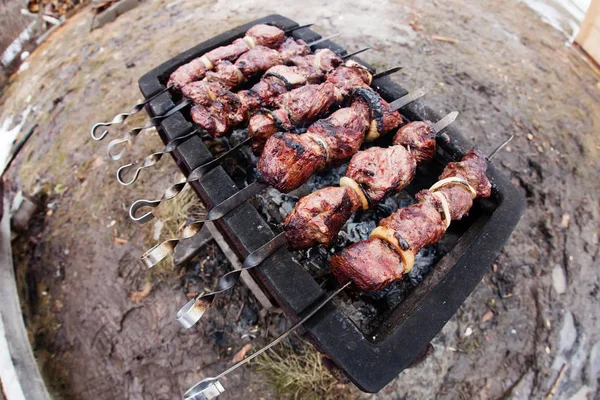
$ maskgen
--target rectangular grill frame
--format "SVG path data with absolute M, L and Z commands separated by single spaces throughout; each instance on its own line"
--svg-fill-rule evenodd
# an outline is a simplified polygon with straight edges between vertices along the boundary
M 490 163 L 487 173 L 493 187 L 491 200 L 479 203 L 488 211 L 479 215 L 450 251 L 434 266 L 432 271 L 396 309 L 389 313 L 374 336 L 366 336 L 339 308 L 330 303 L 304 326 L 307 337 L 322 352 L 359 388 L 366 392 L 378 392 L 410 364 L 437 334 L 463 303 L 483 277 L 508 239 L 524 211 L 525 200 L 522 194 Z M 323 296 L 324 292 L 317 283 L 300 265 L 293 261 L 289 250 L 282 248 L 260 266 L 250 271 L 261 285 L 278 303 L 292 322 L 299 320 L 306 309 Z M 138 81 L 143 97 L 148 98 L 164 88 L 169 75 L 179 66 L 217 47 L 231 43 L 235 39 L 244 36 L 245 31 L 255 24 L 264 23 L 287 29 L 299 26 L 296 22 L 279 15 L 271 15 L 243 25 L 212 38 L 173 58 L 147 73 Z M 252 204 L 246 203 L 215 223 L 235 252 L 242 259 L 274 237 L 274 233 Z M 219 167 L 191 185 L 209 209 L 240 190 L 223 169 Z M 184 142 L 171 154 L 186 177 L 190 171 L 212 159 L 212 155 L 199 137 L 195 136 Z M 157 130 L 164 143 L 192 131 L 193 125 L 179 112 L 162 121 Z M 472 147 L 453 126 L 446 130 L 451 141 L 439 141 L 440 151 L 457 160 Z M 403 114 L 411 120 L 439 120 L 439 115 L 421 101 L 416 101 L 403 108 Z M 390 101 L 406 94 L 408 90 L 383 77 L 374 86 L 384 99 Z M 164 113 L 176 105 L 168 92 L 148 103 L 147 111 L 151 117 Z M 292 33 L 294 37 L 310 42 L 322 36 L 305 27 Z M 344 49 L 330 41 L 324 41 L 317 48 L 329 48 L 345 55 Z

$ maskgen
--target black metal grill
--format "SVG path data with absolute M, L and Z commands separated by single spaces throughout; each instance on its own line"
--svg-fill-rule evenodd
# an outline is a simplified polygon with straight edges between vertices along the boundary
M 477 202 L 467 219 L 453 226 L 453 246 L 437 263 L 421 284 L 416 287 L 404 301 L 384 315 L 377 329 L 367 334 L 360 330 L 340 308 L 330 303 L 305 325 L 307 338 L 362 390 L 368 392 L 378 392 L 412 362 L 442 328 L 474 289 L 498 254 L 517 223 L 524 209 L 524 198 L 508 180 L 491 165 L 488 169 L 488 176 L 493 185 L 492 198 Z M 290 252 L 283 247 L 252 272 L 265 291 L 273 297 L 292 321 L 298 321 L 303 311 L 323 295 L 323 290 L 305 269 L 293 260 Z M 144 75 L 139 81 L 140 88 L 146 99 L 163 89 L 171 72 L 181 65 L 217 47 L 243 36 L 246 30 L 257 23 L 265 23 L 288 29 L 299 25 L 295 22 L 279 15 L 272 15 L 251 22 L 217 36 L 175 57 Z M 252 204 L 246 203 L 215 223 L 241 260 L 274 237 L 274 233 Z M 413 192 L 430 185 L 446 163 L 460 158 L 472 146 L 451 126 L 447 132 L 449 140 L 440 140 L 435 165 L 424 174 L 418 174 L 416 181 L 406 190 Z M 223 168 L 219 167 L 191 185 L 208 208 L 228 198 L 239 190 Z M 199 136 L 194 136 L 182 144 L 172 154 L 179 167 L 187 177 L 190 171 L 212 159 L 212 155 Z M 182 111 L 164 120 L 157 129 L 164 143 L 190 132 L 195 128 L 187 111 Z M 415 101 L 403 109 L 403 115 L 410 120 L 438 120 L 439 116 L 422 102 Z M 394 83 L 388 78 L 382 78 L 373 85 L 383 98 L 390 101 L 406 94 L 407 90 Z M 149 103 L 147 110 L 150 116 L 161 115 L 173 107 L 180 99 L 169 93 L 165 93 Z M 306 28 L 292 32 L 294 37 L 310 42 L 321 36 Z M 345 50 L 331 41 L 325 41 L 316 47 L 326 47 L 346 55 Z

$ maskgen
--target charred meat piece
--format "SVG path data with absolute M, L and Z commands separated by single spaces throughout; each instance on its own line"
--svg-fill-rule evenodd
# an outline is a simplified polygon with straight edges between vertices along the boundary
M 258 155 L 262 152 L 267 140 L 273 135 L 279 132 L 288 132 L 293 128 L 289 120 L 286 112 L 282 109 L 272 111 L 266 110 L 251 117 L 248 127 L 248 136 L 252 138 L 251 144 L 254 153 Z
M 323 147 L 308 136 L 304 134 L 301 135 L 289 133 L 277 133 L 269 138 L 266 144 L 258 163 L 258 179 L 263 182 L 269 184 L 284 193 L 294 190 L 308 180 L 313 173 L 325 167 L 326 163 L 326 155 Z
M 256 46 L 251 50 L 242 55 L 236 60 L 235 65 L 241 72 L 244 77 L 248 79 L 258 74 L 263 72 L 276 65 L 279 65 L 283 63 L 283 59 L 278 51 L 264 46 Z
M 235 39 L 230 45 L 219 47 L 207 53 L 202 57 L 197 58 L 188 63 L 181 66 L 171 74 L 167 85 L 173 85 L 176 89 L 180 89 L 188 83 L 202 79 L 205 75 L 207 71 L 213 68 L 223 61 L 233 61 L 253 47 L 248 43 L 252 42 L 257 45 L 275 48 L 283 43 L 285 35 L 281 29 L 271 26 L 260 24 L 252 27 L 246 33 L 246 38 Z
M 330 117 L 318 121 L 311 125 L 305 135 L 309 135 L 322 143 L 326 149 L 327 157 L 327 166 L 337 166 L 346 161 L 360 149 L 365 137 L 365 132 L 369 124 L 369 111 L 367 105 L 359 99 L 352 103 L 350 107 L 343 108 L 332 113 Z
M 395 190 L 400 190 L 410 183 L 414 177 L 416 169 L 416 162 L 413 156 L 402 146 L 394 146 L 387 148 L 373 147 L 369 149 L 357 152 L 352 158 L 348 166 L 346 176 L 352 179 L 359 184 L 372 203 L 377 203 L 381 201 Z
M 218 137 L 226 135 L 229 131 L 231 126 L 236 126 L 241 124 L 245 118 L 245 110 L 242 104 L 233 93 L 229 92 L 229 98 L 224 98 L 225 101 L 217 100 L 213 101 L 208 107 L 196 105 L 191 110 L 191 116 L 194 122 L 204 129 L 213 136 Z
M 272 67 L 265 73 L 264 77 L 275 77 L 282 81 L 290 91 L 291 90 L 301 85 L 308 84 L 316 84 L 322 82 L 324 78 L 324 72 L 312 66 L 298 66 L 279 65 Z
M 402 145 L 408 147 L 412 155 L 414 156 L 418 163 L 426 162 L 432 160 L 436 151 L 436 133 L 433 128 L 432 124 L 428 121 L 414 121 L 400 128 L 394 137 L 393 142 L 394 145 Z
M 368 105 L 370 112 L 370 121 L 369 130 L 366 137 L 366 141 L 372 141 L 376 139 L 380 136 L 396 129 L 405 122 L 399 112 L 391 108 L 390 104 L 383 99 L 373 90 L 369 88 L 359 87 L 352 91 L 353 101 L 360 98 Z
M 226 90 L 221 84 L 202 81 L 195 81 L 197 82 L 192 82 L 184 86 L 181 90 L 182 94 L 194 102 L 194 104 L 206 106 L 211 104 L 216 98 L 226 95 Z
M 370 86 L 372 79 L 372 75 L 368 69 L 353 61 L 348 61 L 345 65 L 337 68 L 329 73 L 326 78 L 327 82 L 333 83 L 343 96 L 347 96 L 353 89 L 360 87 L 368 88 Z
M 440 212 L 442 209 L 441 201 L 429 191 L 421 191 L 417 198 L 419 202 L 411 206 L 400 209 L 388 217 L 381 220 L 379 226 L 387 227 L 395 231 L 400 242 L 405 241 L 409 249 L 416 253 L 423 247 L 437 242 L 443 235 L 445 231 L 445 226 Z
M 320 243 L 329 246 L 337 236 L 340 230 L 352 214 L 359 209 L 361 205 L 356 194 L 350 189 L 342 187 L 328 187 L 316 191 L 311 194 L 300 199 L 293 211 L 288 215 L 283 224 L 289 243 L 289 247 L 293 249 L 300 249 L 313 246 Z
M 341 253 L 334 255 L 331 259 L 330 267 L 331 271 L 341 283 L 345 283 L 351 279 L 361 290 L 367 291 L 380 289 L 401 278 L 404 271 L 400 257 L 396 251 L 386 242 L 377 238 L 373 238 L 356 243 L 348 247 Z
M 279 50 L 281 57 L 284 62 L 288 62 L 292 57 L 299 56 L 303 56 L 307 55 L 311 53 L 311 49 L 305 41 L 299 39 L 297 40 L 287 36 L 279 48 Z M 276 47 L 268 45 L 265 47 L 274 48 Z
M 295 56 L 290 58 L 290 63 L 297 66 L 311 66 L 326 72 L 327 72 L 332 70 L 343 64 L 343 59 L 330 49 L 317 49 L 314 54 L 310 54 L 303 57 L 301 56 Z
M 286 111 L 290 122 L 295 127 L 303 127 L 303 125 L 315 120 L 329 110 L 336 103 L 335 90 L 335 86 L 330 83 L 326 82 L 319 85 L 306 85 L 293 90 L 283 95 L 280 102 L 280 107 Z
M 256 45 L 264 46 L 272 48 L 275 48 L 281 45 L 284 41 L 285 37 L 285 33 L 280 29 L 276 27 L 268 25 L 262 24 L 257 24 L 249 29 L 246 33 L 246 36 L 250 37 L 254 40 Z
M 226 61 L 220 63 L 214 71 L 208 71 L 205 76 L 204 81 L 218 84 L 227 89 L 232 89 L 236 87 L 240 84 L 244 82 L 245 78 L 241 73 L 237 66 L 230 62 Z
M 487 166 L 487 162 L 484 155 L 483 155 L 477 150 L 473 149 L 466 154 L 461 160 L 460 162 L 454 162 L 448 163 L 439 179 L 441 180 L 450 177 L 460 177 L 469 182 L 469 183 L 477 193 L 477 197 L 489 197 L 491 193 L 491 184 L 487 178 L 486 174 Z

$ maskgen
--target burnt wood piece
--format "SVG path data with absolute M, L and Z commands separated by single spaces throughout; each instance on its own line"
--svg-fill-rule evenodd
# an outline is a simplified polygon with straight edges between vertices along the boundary
M 326 306 L 305 325 L 307 337 L 321 351 L 363 391 L 378 392 L 414 360 L 437 334 L 474 289 L 497 256 L 520 218 L 525 206 L 524 196 L 490 164 L 487 174 L 493 186 L 491 198 L 479 203 L 471 212 L 467 227 L 456 244 L 434 267 L 432 271 L 399 306 L 390 312 L 374 334 L 367 335 L 358 328 L 343 311 L 331 303 Z M 298 321 L 302 312 L 323 294 L 322 289 L 302 267 L 293 261 L 288 250 L 283 247 L 259 267 L 251 271 L 263 287 L 280 305 L 292 321 Z M 286 30 L 299 25 L 295 22 L 279 15 L 270 15 L 214 37 L 175 57 L 149 72 L 139 80 L 140 89 L 146 98 L 164 88 L 170 73 L 179 66 L 206 52 L 243 36 L 246 30 L 257 23 L 269 23 Z M 215 224 L 241 259 L 270 240 L 275 235 L 253 206 L 246 203 Z M 238 189 L 222 168 L 218 166 L 192 186 L 209 208 L 234 194 Z M 438 140 L 438 153 L 432 167 L 433 173 L 438 175 L 447 162 L 459 160 L 473 146 L 458 133 L 455 123 L 446 132 L 449 140 Z M 199 137 L 192 137 L 171 154 L 185 175 L 213 157 Z M 162 140 L 166 142 L 190 131 L 192 124 L 179 112 L 164 120 L 158 128 Z M 403 115 L 410 120 L 439 121 L 439 115 L 420 101 L 416 101 L 403 108 Z M 385 100 L 391 101 L 408 93 L 406 89 L 399 86 L 386 77 L 377 80 L 374 85 Z M 176 104 L 170 93 L 165 93 L 149 103 L 148 111 L 151 116 L 162 114 Z M 293 36 L 309 42 L 320 36 L 307 28 L 292 32 Z M 409 188 L 413 193 L 436 181 L 434 174 L 429 179 L 423 178 Z M 325 41 L 317 47 L 330 48 L 344 54 L 343 49 L 331 41 Z

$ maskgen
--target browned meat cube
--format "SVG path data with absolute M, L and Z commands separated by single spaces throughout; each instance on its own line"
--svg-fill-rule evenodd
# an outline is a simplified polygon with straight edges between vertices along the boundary
M 316 191 L 300 199 L 292 211 L 285 220 L 283 225 L 289 242 L 288 246 L 292 249 L 300 249 L 310 247 L 320 243 L 329 246 L 337 236 L 340 230 L 353 213 L 360 208 L 361 204 L 356 194 L 350 189 L 342 187 L 328 187 Z

